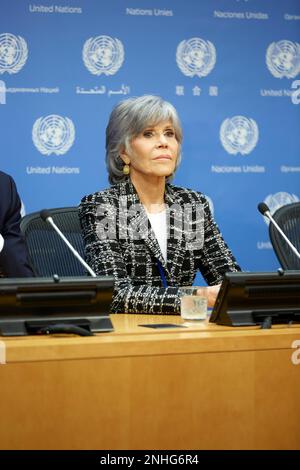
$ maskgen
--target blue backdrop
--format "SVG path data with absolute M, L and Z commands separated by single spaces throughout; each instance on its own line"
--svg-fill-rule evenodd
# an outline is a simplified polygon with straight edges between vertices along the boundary
M 175 105 L 181 117 L 184 132 L 183 159 L 174 183 L 204 192 L 210 199 L 217 223 L 244 270 L 274 270 L 278 265 L 268 240 L 267 225 L 257 211 L 257 202 L 267 201 L 273 211 L 280 205 L 299 200 L 300 100 L 300 4 L 298 0 L 163 0 L 113 0 L 109 2 L 97 0 L 40 1 L 1 0 L 0 27 L 0 168 L 14 176 L 27 213 L 45 208 L 76 205 L 82 196 L 108 186 L 107 175 L 104 161 L 105 129 L 112 106 L 121 99 L 148 93 L 160 95 Z

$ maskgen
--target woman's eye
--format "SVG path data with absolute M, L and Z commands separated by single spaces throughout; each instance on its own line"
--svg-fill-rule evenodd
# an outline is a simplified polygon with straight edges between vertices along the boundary
M 146 137 L 151 137 L 153 134 L 153 132 L 151 131 L 144 131 L 143 136 Z
M 165 132 L 165 136 L 166 135 L 169 137 L 174 137 L 175 136 L 175 132 L 171 130 L 169 130 Z

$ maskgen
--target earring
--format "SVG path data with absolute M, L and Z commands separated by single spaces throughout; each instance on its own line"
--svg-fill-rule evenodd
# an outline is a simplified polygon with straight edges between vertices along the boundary
M 123 173 L 125 176 L 129 175 L 130 171 L 130 166 L 129 168 L 130 160 L 127 156 L 124 160 Z
M 130 168 L 128 164 L 125 164 L 123 167 L 123 174 L 127 176 L 127 174 L 128 176 L 130 172 Z

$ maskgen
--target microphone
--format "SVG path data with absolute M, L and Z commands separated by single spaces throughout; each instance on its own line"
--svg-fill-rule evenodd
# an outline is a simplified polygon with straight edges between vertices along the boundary
M 55 223 L 48 210 L 44 209 L 45 210 L 40 211 L 40 216 L 43 221 L 50 224 L 67 246 L 73 254 L 79 261 L 90 274 L 93 277 L 97 277 L 95 273 L 74 248 L 67 239 Z
M 258 209 L 261 214 L 269 219 L 273 224 L 279 232 L 291 249 L 298 259 L 300 259 L 300 254 L 293 244 L 290 241 L 284 233 L 280 227 L 271 215 L 269 207 L 263 202 L 262 202 L 258 204 Z

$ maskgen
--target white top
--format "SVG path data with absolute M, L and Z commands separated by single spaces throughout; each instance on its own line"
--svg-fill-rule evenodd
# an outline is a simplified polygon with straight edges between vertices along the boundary
M 0 254 L 2 250 L 4 245 L 4 240 L 1 234 L 0 235 Z
M 160 247 L 160 249 L 165 260 L 166 262 L 167 258 L 167 229 L 166 210 L 163 211 L 158 213 L 148 213 L 147 211 L 147 215 L 150 221 L 153 230 Z

